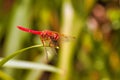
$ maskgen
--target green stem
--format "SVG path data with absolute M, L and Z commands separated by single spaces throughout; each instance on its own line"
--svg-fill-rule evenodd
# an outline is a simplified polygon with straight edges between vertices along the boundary
M 0 67 L 1 67 L 8 61 L 14 57 L 18 55 L 22 52 L 29 49 L 37 47 L 42 47 L 42 45 L 33 45 L 35 46 L 31 46 L 17 51 L 8 56 L 0 61 Z

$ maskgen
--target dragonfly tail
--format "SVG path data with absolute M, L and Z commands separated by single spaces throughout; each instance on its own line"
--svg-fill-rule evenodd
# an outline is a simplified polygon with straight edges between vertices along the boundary
M 34 34 L 40 35 L 41 33 L 41 31 L 37 31 L 26 28 L 25 28 L 21 26 L 17 26 L 17 28 L 23 31 L 28 32 Z

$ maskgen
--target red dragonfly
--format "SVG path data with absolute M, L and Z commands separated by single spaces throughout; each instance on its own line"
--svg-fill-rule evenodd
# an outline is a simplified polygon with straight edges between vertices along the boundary
M 61 36 L 66 37 L 68 36 L 64 36 L 64 35 L 57 32 L 48 30 L 40 31 L 33 30 L 26 28 L 25 28 L 21 26 L 17 26 L 17 28 L 23 31 L 28 32 L 34 34 L 39 35 L 45 50 L 46 54 L 46 58 L 48 59 L 48 56 L 46 48 L 45 41 L 49 41 L 49 45 L 47 46 L 54 47 L 58 48 L 58 44 L 57 44 L 59 40 L 61 37 Z
M 42 41 L 43 45 L 44 46 L 45 46 L 45 42 L 46 40 L 50 40 L 49 46 L 54 46 L 52 45 L 56 46 L 55 43 L 56 42 L 60 39 L 60 35 L 63 35 L 58 33 L 58 32 L 48 30 L 40 31 L 33 30 L 26 28 L 25 28 L 21 26 L 17 26 L 20 30 L 34 34 L 39 35 Z

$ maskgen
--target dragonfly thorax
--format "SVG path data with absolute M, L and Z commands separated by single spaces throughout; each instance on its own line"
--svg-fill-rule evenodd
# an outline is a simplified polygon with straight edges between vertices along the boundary
M 50 39 L 54 41 L 57 41 L 59 38 L 59 34 L 55 32 L 46 30 L 45 31 L 41 31 L 43 32 L 39 35 L 44 39 L 48 39 L 46 40 Z

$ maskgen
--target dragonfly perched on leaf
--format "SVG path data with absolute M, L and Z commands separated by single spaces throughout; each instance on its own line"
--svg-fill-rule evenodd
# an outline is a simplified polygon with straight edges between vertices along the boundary
M 43 45 L 44 49 L 46 53 L 46 57 L 48 61 L 48 57 L 47 48 L 46 50 L 47 45 L 45 44 L 48 40 L 49 43 L 48 46 L 50 47 L 59 48 L 58 45 L 58 41 L 62 38 L 68 38 L 68 36 L 66 36 L 63 34 L 58 33 L 58 32 L 47 30 L 39 31 L 26 28 L 21 26 L 17 26 L 17 28 L 23 31 L 31 33 L 37 35 L 39 35 Z M 70 37 L 74 39 L 76 37 Z

